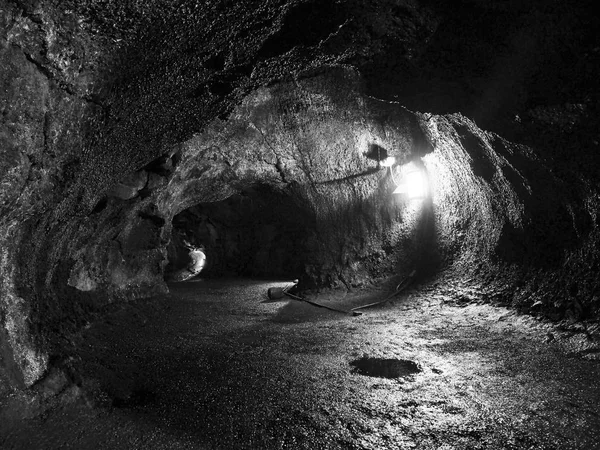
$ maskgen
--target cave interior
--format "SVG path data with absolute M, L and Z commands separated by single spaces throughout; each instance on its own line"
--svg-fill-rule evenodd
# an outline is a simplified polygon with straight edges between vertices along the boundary
M 302 273 L 307 252 L 304 245 L 310 235 L 316 233 L 314 221 L 311 217 L 310 212 L 295 203 L 291 195 L 278 191 L 267 185 L 257 185 L 218 202 L 201 203 L 190 207 L 173 217 L 172 235 L 168 248 L 168 264 L 165 268 L 165 276 L 167 280 L 189 264 L 189 252 L 184 244 L 185 240 L 195 247 L 203 246 L 207 259 L 206 264 L 201 272 L 203 277 L 251 277 L 295 279 Z
M 592 1 L 356 0 L 203 0 L 0 0 L 0 446 L 8 448 L 494 448 L 597 448 L 600 437 L 600 163 L 600 21 Z

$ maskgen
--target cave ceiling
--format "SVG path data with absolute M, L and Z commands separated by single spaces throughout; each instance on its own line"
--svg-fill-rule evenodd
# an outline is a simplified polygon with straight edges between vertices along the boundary
M 69 187 L 67 196 L 81 208 L 93 208 L 99 192 L 168 151 L 169 147 L 192 137 L 215 118 L 225 119 L 236 104 L 257 87 L 287 80 L 333 65 L 350 65 L 360 70 L 368 91 L 378 97 L 399 102 L 413 110 L 437 113 L 462 112 L 490 130 L 517 129 L 528 116 L 549 120 L 543 107 L 570 104 L 575 121 L 589 113 L 596 100 L 590 97 L 597 86 L 593 70 L 599 56 L 593 37 L 594 18 L 585 15 L 588 4 L 560 2 L 446 2 L 384 0 L 376 2 L 341 0 L 328 2 L 306 1 L 179 1 L 19 1 L 7 3 L 8 17 L 4 26 L 8 44 L 20 48 L 28 61 L 72 100 L 71 114 L 80 119 L 81 151 L 68 154 L 69 170 L 63 170 L 59 185 Z

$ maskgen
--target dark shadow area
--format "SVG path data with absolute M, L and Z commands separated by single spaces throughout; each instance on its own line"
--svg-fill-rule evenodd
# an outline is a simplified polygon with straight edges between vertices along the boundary
M 189 251 L 185 245 L 185 241 L 196 247 L 203 246 L 206 256 L 206 264 L 201 276 L 211 277 L 234 276 L 276 276 L 297 278 L 304 270 L 307 238 L 315 231 L 314 216 L 296 202 L 292 196 L 283 191 L 276 190 L 266 185 L 259 185 L 222 201 L 210 203 L 201 203 L 182 212 L 173 218 L 172 238 L 168 248 L 169 264 L 165 270 L 167 279 L 190 263 Z
M 395 359 L 372 358 L 365 356 L 350 363 L 355 373 L 367 376 L 393 379 L 406 377 L 422 371 L 418 363 L 409 360 Z
M 348 18 L 348 10 L 337 4 L 314 1 L 298 4 L 288 9 L 278 31 L 270 36 L 263 44 L 258 54 L 259 58 L 271 58 L 288 52 L 298 46 L 311 46 L 316 45 L 325 40 L 342 26 Z
M 372 143 L 369 146 L 368 151 L 365 155 L 365 157 L 374 161 L 379 162 L 384 161 L 389 156 L 387 150 L 379 145 Z
M 125 310 L 118 310 L 85 332 L 86 349 L 79 354 L 82 362 L 75 379 L 82 385 L 88 400 L 119 416 L 123 424 L 162 429 L 180 438 L 182 434 L 211 446 L 218 442 L 218 448 L 240 448 L 239 443 L 245 443 L 245 448 L 273 448 L 269 439 L 286 440 L 285 434 L 295 431 L 299 418 L 294 416 L 310 409 L 312 404 L 335 393 L 308 387 L 309 367 L 289 359 L 288 354 L 317 354 L 337 346 L 345 336 L 332 334 L 331 329 L 285 328 L 279 323 L 263 323 L 258 316 L 265 313 L 259 300 L 268 285 L 263 282 L 231 279 L 220 279 L 197 283 L 179 283 L 171 286 L 171 294 L 168 300 L 157 298 L 144 304 L 132 304 Z M 338 316 L 326 314 L 320 323 L 330 324 Z
M 419 256 L 417 260 L 416 267 L 418 277 L 422 279 L 435 276 L 441 268 L 443 264 L 441 251 L 438 240 L 438 236 L 436 232 L 436 222 L 433 203 L 431 195 L 423 201 L 421 213 L 418 223 L 417 228 L 419 234 L 416 238 L 419 246 Z
M 346 320 L 350 318 L 350 315 L 318 307 L 302 301 L 294 300 L 288 298 L 287 303 L 278 310 L 277 314 L 273 315 L 272 322 L 280 324 L 312 323 L 323 322 L 328 322 L 340 320 Z

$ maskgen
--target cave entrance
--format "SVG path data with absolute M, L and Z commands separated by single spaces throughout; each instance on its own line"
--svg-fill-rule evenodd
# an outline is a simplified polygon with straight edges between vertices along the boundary
M 307 254 L 306 244 L 310 235 L 315 233 L 315 216 L 292 194 L 266 185 L 258 185 L 218 202 L 200 203 L 181 212 L 173 218 L 172 238 L 168 248 L 169 263 L 164 273 L 168 281 L 182 281 L 196 275 L 187 270 L 193 263 L 190 249 L 201 249 L 207 257 L 200 277 L 229 277 L 233 276 L 297 278 L 303 273 Z

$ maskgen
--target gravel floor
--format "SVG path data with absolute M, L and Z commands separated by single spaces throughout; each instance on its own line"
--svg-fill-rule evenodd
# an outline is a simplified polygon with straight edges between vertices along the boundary
M 291 300 L 264 302 L 268 288 L 286 285 L 281 282 L 233 279 L 229 280 L 199 280 L 171 285 L 171 295 L 126 306 L 87 328 L 76 344 L 81 387 L 62 392 L 62 405 L 41 415 L 27 414 L 23 396 L 15 393 L 1 401 L 0 449 L 244 449 L 336 449 L 600 449 L 600 362 L 591 358 L 595 352 L 574 343 L 574 334 L 501 307 L 452 300 L 465 296 L 450 294 L 438 286 L 412 288 L 383 306 L 367 309 L 358 318 Z M 347 308 L 385 297 L 385 291 L 314 297 L 331 306 Z

